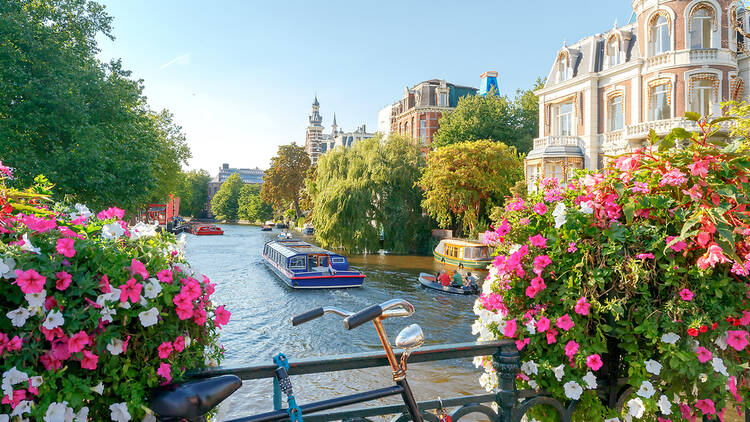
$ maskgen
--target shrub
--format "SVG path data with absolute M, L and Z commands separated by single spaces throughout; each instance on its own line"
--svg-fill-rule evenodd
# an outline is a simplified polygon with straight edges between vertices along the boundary
M 171 234 L 156 233 L 156 227 L 140 224 L 129 228 L 122 220 L 124 212 L 113 207 L 95 215 L 81 204 L 70 207 L 49 201 L 49 186 L 40 178 L 37 185 L 23 192 L 6 188 L 4 181 L 13 174 L 0 163 L 0 335 L 0 348 L 3 398 L 0 407 L 0 420 L 27 418 L 46 421 L 97 420 L 154 420 L 147 407 L 149 389 L 182 377 L 186 370 L 203 367 L 210 361 L 218 361 L 224 353 L 218 343 L 218 328 L 228 322 L 229 312 L 212 304 L 210 298 L 215 286 L 204 276 L 195 275 L 185 261 L 179 244 Z
M 524 360 L 519 380 L 520 386 L 545 390 L 562 402 L 580 400 L 576 419 L 589 421 L 617 417 L 651 420 L 690 420 L 701 415 L 716 417 L 732 406 L 750 398 L 748 383 L 750 272 L 750 181 L 748 156 L 737 152 L 739 140 L 728 144 L 718 139 L 707 124 L 701 123 L 702 134 L 677 129 L 661 140 L 652 133 L 652 145 L 616 159 L 598 173 L 582 173 L 570 184 L 561 188 L 555 179 L 544 179 L 526 201 L 517 198 L 508 202 L 502 219 L 488 235 L 497 246 L 497 254 L 474 310 L 479 316 L 473 328 L 481 339 L 514 338 Z M 595 389 L 610 368 L 617 371 L 633 388 L 621 414 L 598 401 Z M 480 381 L 488 390 L 497 386 L 497 379 L 488 357 L 476 360 L 487 369 Z M 677 140 L 682 148 L 672 148 Z M 615 354 L 621 358 L 617 367 Z

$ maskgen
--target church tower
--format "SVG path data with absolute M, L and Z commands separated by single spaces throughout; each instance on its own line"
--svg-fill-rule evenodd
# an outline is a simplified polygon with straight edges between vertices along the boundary
M 319 111 L 320 106 L 316 95 L 314 101 L 312 104 L 312 113 L 309 117 L 309 124 L 306 130 L 305 149 L 309 156 L 312 164 L 315 164 L 321 153 L 321 144 L 323 137 L 323 133 L 322 118 Z

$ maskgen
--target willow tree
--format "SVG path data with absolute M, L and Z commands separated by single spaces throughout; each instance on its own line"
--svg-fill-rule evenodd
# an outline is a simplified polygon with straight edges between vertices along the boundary
M 263 184 L 260 195 L 262 200 L 272 206 L 278 215 L 282 215 L 289 205 L 293 205 L 297 215 L 302 215 L 300 204 L 301 192 L 304 187 L 306 176 L 311 163 L 310 159 L 303 146 L 298 146 L 294 143 L 279 146 L 278 153 L 271 160 L 271 167 L 264 173 Z
M 486 221 L 493 206 L 500 205 L 516 182 L 523 179 L 523 160 L 514 147 L 489 140 L 457 143 L 439 148 L 429 154 L 426 168 L 419 183 L 424 191 L 422 206 L 443 228 L 454 228 L 459 232 L 476 233 L 477 225 L 482 221 Z
M 307 189 L 313 204 L 312 219 L 318 240 L 326 247 L 331 246 L 354 252 L 379 250 L 381 234 L 384 248 L 397 253 L 417 250 L 427 230 L 420 205 L 421 193 L 416 186 L 424 160 L 415 142 L 411 139 L 397 135 L 391 135 L 386 141 L 379 137 L 360 141 L 349 149 L 337 148 L 321 156 L 317 164 L 316 177 L 308 180 Z

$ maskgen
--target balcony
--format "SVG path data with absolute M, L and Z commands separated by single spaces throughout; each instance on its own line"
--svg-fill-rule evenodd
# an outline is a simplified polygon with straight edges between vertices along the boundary
M 691 63 L 697 62 L 708 61 L 716 61 L 718 58 L 718 49 L 697 49 L 695 50 L 690 50 L 689 56 Z
M 548 157 L 583 157 L 582 151 L 584 147 L 583 142 L 578 136 L 547 136 L 534 139 L 534 146 L 527 156 L 528 159 Z
M 670 132 L 675 128 L 680 127 L 690 131 L 700 131 L 697 122 L 683 118 L 669 119 L 645 122 L 627 126 L 625 133 L 625 138 L 630 139 L 641 139 L 647 137 L 652 129 L 660 136 L 664 136 Z M 729 130 L 733 125 L 733 121 L 725 121 L 718 124 L 718 129 L 725 131 Z
M 693 66 L 707 64 L 715 64 L 736 65 L 737 56 L 735 52 L 726 48 L 710 48 L 706 49 L 687 49 L 676 51 L 672 51 L 645 58 L 646 66 L 649 70 L 660 67 L 677 66 Z
M 646 60 L 647 67 L 650 68 L 664 65 L 673 64 L 674 60 L 674 56 L 672 52 L 663 53 L 655 56 L 648 57 Z
M 580 146 L 580 139 L 575 136 L 545 136 L 547 137 L 537 138 L 534 141 L 534 149 L 538 149 L 547 147 L 558 146 Z

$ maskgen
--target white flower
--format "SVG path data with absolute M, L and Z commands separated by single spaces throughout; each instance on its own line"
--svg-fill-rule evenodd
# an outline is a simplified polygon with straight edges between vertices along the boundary
M 10 267 L 9 265 L 5 263 L 4 259 L 0 258 L 0 276 L 2 276 L 6 273 L 10 271 Z
M 24 373 L 26 372 L 19 371 L 15 366 L 10 369 L 4 372 L 2 376 L 2 391 L 12 399 L 13 391 L 13 387 L 15 384 L 24 383 L 29 380 L 28 374 Z
M 5 414 L 0 414 L 0 422 L 9 422 L 10 420 L 10 419 L 9 415 Z
M 554 374 L 557 380 L 557 381 L 561 381 L 565 374 L 564 367 L 563 363 L 553 369 Z
M 591 201 L 584 201 L 580 203 L 580 209 L 582 213 L 587 214 L 593 214 L 594 210 L 593 209 L 593 205 Z
M 154 306 L 146 311 L 144 311 L 138 314 L 141 323 L 143 327 L 148 327 L 157 324 L 158 320 L 159 311 Z
M 103 384 L 101 381 L 100 383 L 95 386 L 96 387 L 91 387 L 91 389 L 92 391 L 97 393 L 100 395 L 104 394 L 103 393 Z
M 535 322 L 533 318 L 532 317 L 525 325 L 525 326 L 530 335 L 532 335 L 536 334 Z
M 192 340 L 191 339 L 188 334 L 186 334 L 184 335 L 185 341 L 185 346 L 187 349 L 190 345 Z
M 716 372 L 728 377 L 729 375 L 727 371 L 727 368 L 724 363 L 722 359 L 718 357 L 713 357 L 712 361 L 711 362 L 713 367 Z
M 701 373 L 698 375 L 698 379 L 703 383 L 707 382 L 708 378 L 707 374 L 703 373 Z
M 31 410 L 31 401 L 27 400 L 23 400 L 19 402 L 10 415 L 11 417 L 16 416 L 21 416 L 25 413 L 29 413 Z
M 565 396 L 570 399 L 575 400 L 579 400 L 581 395 L 583 391 L 582 387 L 575 381 L 569 381 L 563 385 L 565 392 Z
M 725 332 L 715 339 L 714 343 L 722 350 L 726 350 L 728 345 L 727 346 L 727 342 L 728 334 Z
M 152 225 L 140 222 L 134 226 L 130 228 L 131 235 L 131 239 L 136 240 L 142 238 L 148 237 L 152 237 L 156 235 L 157 231 L 158 224 L 154 224 Z
M 75 415 L 73 409 L 67 406 L 67 402 L 65 401 L 61 403 L 56 402 L 52 402 L 49 406 L 45 415 L 44 420 L 46 422 L 72 422 Z
M 60 326 L 64 324 L 64 317 L 59 311 L 55 310 L 51 310 L 48 314 L 45 320 L 42 325 L 48 330 L 51 330 Z
M 655 394 L 655 390 L 652 384 L 648 381 L 643 381 L 639 389 L 636 394 L 642 397 L 646 398 L 650 398 Z
M 627 402 L 628 411 L 628 415 L 637 418 L 635 419 L 640 419 L 643 415 L 645 411 L 645 407 L 643 402 L 640 398 L 636 397 L 636 398 L 632 399 Z
M 107 224 L 102 227 L 101 232 L 102 237 L 109 240 L 117 239 L 124 234 L 124 230 L 121 225 L 117 222 L 112 222 L 114 223 Z
M 33 376 L 28 378 L 31 384 L 31 386 L 36 388 L 43 384 L 43 377 L 41 376 Z
M 586 385 L 588 389 L 596 389 L 598 385 L 596 376 L 590 371 L 588 371 L 586 375 L 583 377 L 583 381 L 586 382 Z
M 562 202 L 558 202 L 552 214 L 554 218 L 555 222 L 555 228 L 559 228 L 566 223 L 566 205 Z
M 489 373 L 485 372 L 480 376 L 479 380 L 480 386 L 482 386 L 486 391 L 491 392 L 497 387 L 497 375 L 493 373 Z
M 22 327 L 30 315 L 29 311 L 25 308 L 20 308 L 6 313 L 6 316 L 10 319 L 13 326 L 18 327 Z
M 478 368 L 483 366 L 483 357 L 481 356 L 475 356 L 472 362 L 474 366 Z
M 116 338 L 112 338 L 106 348 L 112 355 L 118 355 L 122 353 L 124 348 L 124 342 L 120 339 Z
M 85 406 L 84 405 L 75 416 L 75 422 L 88 422 L 88 418 L 89 408 Z
M 127 422 L 131 420 L 131 415 L 129 414 L 127 406 L 125 402 L 115 403 L 109 406 L 111 413 L 111 419 L 116 422 Z
M 41 292 L 37 293 L 29 293 L 25 294 L 25 299 L 29 302 L 29 307 L 33 308 L 37 308 L 42 307 L 44 303 L 46 298 L 46 290 L 42 290 Z
M 40 254 L 40 248 L 36 247 L 34 247 L 28 237 L 28 233 L 25 233 L 22 237 L 24 243 L 21 247 L 22 250 L 31 252 L 36 254 Z
M 537 382 L 533 380 L 529 380 L 528 383 L 530 387 L 531 388 L 536 390 L 538 387 L 538 386 Z
M 657 403 L 662 414 L 666 415 L 670 415 L 672 411 L 671 408 L 671 404 L 667 396 L 662 394 L 659 399 Z
M 100 312 L 102 320 L 111 323 L 113 322 L 113 315 L 116 315 L 116 309 L 112 309 L 106 306 L 103 306 Z
M 531 361 L 527 361 L 522 364 L 520 369 L 527 375 L 534 375 L 538 374 L 538 368 L 535 362 Z
M 615 417 L 614 418 L 606 419 L 605 418 L 604 422 L 621 422 L 619 418 Z
M 650 373 L 658 376 L 659 375 L 662 368 L 662 365 L 658 362 L 652 359 L 651 359 L 644 362 L 646 371 Z
M 153 299 L 162 291 L 161 285 L 158 279 L 150 278 L 148 283 L 144 284 L 143 294 L 146 298 Z
M 93 213 L 91 212 L 87 206 L 79 203 L 78 203 L 73 207 L 77 210 L 75 211 L 70 213 L 70 217 L 72 221 L 80 217 L 84 217 L 84 219 L 88 219 Z
M 663 334 L 661 338 L 662 342 L 669 344 L 675 344 L 680 338 L 680 336 L 675 333 L 671 332 L 670 333 Z
M 16 264 L 14 258 L 10 257 L 0 261 L 4 261 L 3 266 L 9 268 L 4 272 L 0 270 L 0 276 L 7 279 L 16 278 L 17 276 L 15 272 L 15 268 Z

